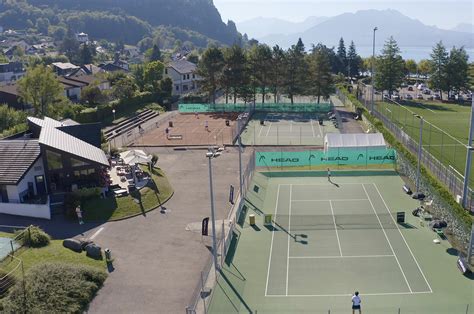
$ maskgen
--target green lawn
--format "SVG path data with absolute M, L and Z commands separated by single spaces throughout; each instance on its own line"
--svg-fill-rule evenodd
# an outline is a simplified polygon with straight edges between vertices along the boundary
M 466 150 L 465 146 L 468 140 L 470 113 L 471 107 L 457 104 L 448 104 L 430 101 L 404 101 L 402 106 L 398 106 L 391 103 L 376 103 L 377 109 L 400 127 L 412 138 L 418 143 L 420 120 L 412 115 L 414 113 L 422 116 L 427 123 L 423 123 L 423 135 L 422 140 L 424 148 L 444 164 L 455 168 L 459 173 L 464 174 L 465 163 L 466 159 Z M 474 170 L 470 178 L 470 185 L 474 186 Z M 444 131 L 450 135 L 444 134 L 439 129 Z
M 168 200 L 173 195 L 173 190 L 167 178 L 161 169 L 154 168 L 152 172 L 153 182 L 149 182 L 147 186 L 143 188 L 138 192 L 124 197 L 109 197 L 104 199 L 100 198 L 87 201 L 82 205 L 85 221 L 117 220 L 143 213 L 154 209 Z M 143 171 L 149 172 L 146 166 L 142 166 Z

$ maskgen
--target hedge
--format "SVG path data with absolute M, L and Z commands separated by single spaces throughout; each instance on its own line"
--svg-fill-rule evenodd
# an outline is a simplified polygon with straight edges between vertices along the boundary
M 408 160 L 413 167 L 417 168 L 417 157 L 413 154 L 398 141 L 391 132 L 387 130 L 381 121 L 370 114 L 360 101 L 352 94 L 347 91 L 346 87 L 342 85 L 338 85 L 339 90 L 348 98 L 357 109 L 362 110 L 364 116 L 384 137 L 387 142 Z M 440 196 L 450 207 L 453 211 L 454 215 L 460 219 L 468 229 L 472 226 L 473 219 L 469 213 L 459 204 L 455 200 L 447 188 L 439 181 L 421 164 L 420 170 L 422 175 L 431 186 L 438 192 Z

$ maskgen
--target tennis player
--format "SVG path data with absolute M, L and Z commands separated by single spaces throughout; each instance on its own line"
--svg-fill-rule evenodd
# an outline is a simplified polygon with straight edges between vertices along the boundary
M 361 313 L 361 300 L 359 296 L 359 292 L 357 291 L 355 291 L 354 295 L 352 297 L 352 313 L 355 314 L 355 310 L 358 310 L 359 314 Z
M 331 180 L 331 173 L 330 168 L 327 168 L 327 174 L 329 183 Z

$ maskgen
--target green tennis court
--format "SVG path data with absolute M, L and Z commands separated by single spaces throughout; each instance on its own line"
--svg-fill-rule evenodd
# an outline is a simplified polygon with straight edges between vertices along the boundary
M 245 145 L 307 145 L 322 146 L 324 143 L 324 135 L 327 133 L 339 133 L 339 130 L 334 126 L 333 122 L 327 119 L 327 114 L 317 113 L 256 113 L 251 119 L 242 133 L 242 143 Z M 322 126 L 318 121 L 322 117 Z M 259 122 L 264 121 L 263 125 Z
M 399 313 L 435 313 L 467 313 L 472 313 L 473 279 L 462 276 L 456 268 L 456 256 L 448 253 L 451 249 L 447 240 L 437 245 L 431 241 L 437 236 L 409 213 L 420 204 L 401 192 L 403 181 L 395 172 L 385 171 L 369 175 L 365 172 L 335 172 L 330 183 L 323 172 L 300 176 L 295 172 L 283 177 L 274 173 L 256 173 L 247 195 L 248 201 L 234 236 L 234 240 L 214 293 L 209 313 L 329 313 L 350 313 L 350 297 L 357 289 L 361 294 L 364 313 Z M 273 214 L 273 225 L 263 225 L 264 214 Z M 396 212 L 406 212 L 406 220 L 403 224 L 396 221 Z M 256 226 L 249 226 L 248 217 L 251 213 L 256 216 Z

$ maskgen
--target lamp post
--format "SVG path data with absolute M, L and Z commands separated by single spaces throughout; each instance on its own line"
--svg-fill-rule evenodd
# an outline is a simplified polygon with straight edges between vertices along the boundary
M 239 131 L 238 137 L 238 141 L 239 159 L 239 187 L 240 195 L 242 195 L 243 191 L 243 183 L 242 164 L 242 152 L 241 133 L 241 128 L 240 130 L 241 123 L 241 119 L 240 117 L 237 121 L 238 125 L 238 133 Z
M 115 114 L 116 112 L 116 110 L 114 109 L 112 109 L 113 117 L 114 122 L 116 118 Z
M 415 114 L 414 115 L 415 117 L 420 119 L 419 134 L 418 161 L 417 166 L 416 185 L 416 193 L 419 193 L 419 189 L 420 171 L 422 154 L 422 139 L 423 121 L 424 121 L 422 116 Z
M 212 149 L 210 148 L 206 155 L 209 161 L 209 176 L 210 190 L 211 212 L 212 234 L 213 242 L 212 240 L 213 253 L 213 257 L 215 269 L 216 271 L 219 269 L 219 265 L 217 259 L 217 246 L 216 241 L 217 243 L 216 235 L 215 220 L 214 197 L 213 192 L 212 169 L 212 165 L 211 161 L 213 158 L 217 158 L 221 154 L 220 152 L 216 152 Z
M 474 122 L 474 100 L 472 101 L 471 110 L 471 116 L 469 134 L 468 140 L 467 153 L 465 169 L 463 187 L 463 198 L 462 202 L 464 208 L 468 208 L 467 200 L 468 202 L 467 192 L 468 194 L 469 179 L 471 168 L 472 152 L 473 148 L 472 145 Z
M 371 79 L 372 90 L 371 93 L 371 111 L 375 110 L 374 109 L 374 105 L 375 99 L 374 100 L 375 90 L 374 83 L 375 59 L 375 34 L 378 29 L 376 26 L 373 30 L 373 51 L 372 60 Z

